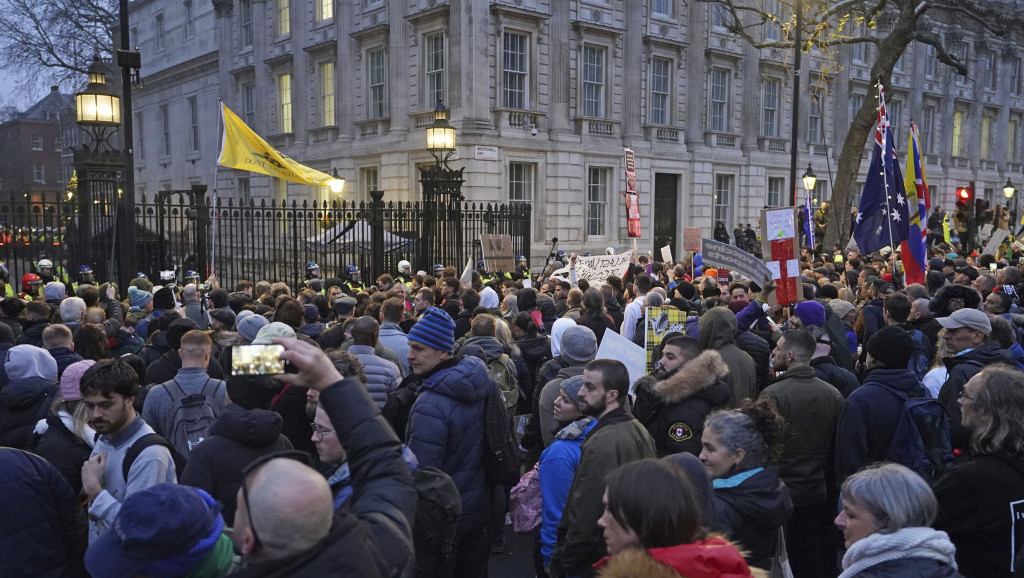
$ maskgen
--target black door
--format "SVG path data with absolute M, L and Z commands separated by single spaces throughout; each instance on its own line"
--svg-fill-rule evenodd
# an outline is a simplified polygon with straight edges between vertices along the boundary
M 667 245 L 671 247 L 673 259 L 678 259 L 677 232 L 678 189 L 680 174 L 656 173 L 654 185 L 654 230 L 653 235 L 654 243 L 653 252 L 654 260 L 661 260 L 661 248 Z

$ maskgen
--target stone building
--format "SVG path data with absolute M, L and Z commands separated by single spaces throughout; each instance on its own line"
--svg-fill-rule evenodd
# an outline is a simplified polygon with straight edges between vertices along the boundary
M 872 57 L 869 46 L 846 47 L 832 56 L 811 51 L 804 59 L 804 89 L 798 110 L 792 111 L 791 51 L 755 50 L 725 30 L 725 12 L 705 3 L 658 0 L 138 0 L 130 4 L 131 33 L 142 54 L 145 86 L 135 93 L 136 194 L 216 182 L 215 195 L 246 200 L 331 199 L 328 192 L 216 166 L 219 144 L 218 97 L 283 153 L 322 171 L 334 169 L 349 181 L 340 199 L 368 200 L 368 190 L 383 190 L 385 200 L 419 200 L 418 167 L 430 162 L 424 130 L 439 99 L 450 108 L 459 151 L 452 165 L 465 167 L 464 195 L 472 201 L 532 203 L 534 217 L 532 254 L 537 262 L 554 236 L 564 250 L 626 249 L 633 243 L 626 237 L 623 148 L 635 150 L 643 235 L 638 247 L 647 252 L 669 243 L 678 255 L 684 225 L 710 228 L 714 221 L 754 223 L 764 205 L 788 205 L 790 129 L 794 113 L 801 120 L 797 147 L 801 174 L 809 163 L 820 178 L 814 202 L 830 197 L 830 179 L 852 112 L 875 94 L 868 73 Z M 902 150 L 911 116 L 921 126 L 930 183 L 940 204 L 951 206 L 955 186 L 975 180 L 979 197 L 1001 202 L 1001 187 L 1008 177 L 1023 186 L 1021 124 L 1024 117 L 1021 34 L 1003 39 L 979 36 L 963 25 L 942 32 L 953 49 L 966 51 L 972 74 L 965 80 L 937 62 L 933 49 L 915 44 L 901 59 L 889 90 L 890 110 Z M 781 35 L 776 25 L 766 24 L 759 33 L 770 39 Z M 865 153 L 860 182 L 869 162 Z
M 19 112 L 0 126 L 0 201 L 55 201 L 65 193 L 67 180 L 71 177 L 73 169 L 69 146 L 73 144 L 66 140 L 67 134 L 77 128 L 75 124 L 73 96 L 60 93 L 57 86 L 53 86 L 48 94 L 23 112 Z

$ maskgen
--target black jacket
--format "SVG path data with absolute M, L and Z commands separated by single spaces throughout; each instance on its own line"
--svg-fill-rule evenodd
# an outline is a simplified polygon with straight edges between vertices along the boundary
M 208 437 L 193 449 L 179 483 L 203 489 L 224 506 L 222 513 L 226 521 L 234 518 L 237 492 L 243 479 L 241 472 L 245 466 L 263 455 L 293 448 L 287 438 L 281 434 L 282 418 L 275 412 L 259 409 L 246 410 L 235 404 L 230 404 L 212 425 Z
M 37 422 L 46 416 L 53 401 L 59 394 L 59 389 L 56 383 L 41 377 L 30 377 L 11 381 L 0 390 L 0 446 L 22 449 L 28 449 L 34 440 L 33 431 Z
M 860 387 L 860 383 L 856 376 L 853 372 L 839 366 L 836 363 L 831 357 L 826 355 L 822 357 L 811 359 L 810 364 L 814 371 L 816 377 L 821 380 L 834 386 L 847 399 L 853 391 Z
M 33 452 L 45 459 L 56 468 L 65 477 L 76 496 L 82 491 L 81 471 L 83 463 L 88 460 L 91 454 L 92 448 L 76 434 L 68 429 L 59 416 L 50 413 L 46 418 L 47 430 L 39 437 Z
M 42 333 L 45 328 L 51 324 L 46 320 L 36 320 L 34 321 L 25 321 L 23 331 L 21 337 L 17 339 L 17 344 L 30 344 L 38 347 L 42 347 Z
M 519 385 L 527 397 L 532 397 L 538 383 L 537 376 L 542 365 L 552 358 L 549 338 L 542 335 L 534 337 L 525 336 L 517 340 L 516 344 L 521 352 L 521 359 L 525 362 L 526 372 L 520 373 L 517 377 Z
M 468 334 L 471 328 L 471 323 L 473 315 L 471 311 L 461 310 L 455 318 L 454 338 L 457 340 Z
M 747 330 L 742 330 L 737 333 L 734 343 L 737 347 L 748 354 L 754 360 L 755 366 L 755 395 L 761 391 L 770 384 L 769 361 L 771 348 L 768 342 L 759 336 Z
M 793 511 L 793 505 L 788 490 L 779 477 L 776 468 L 770 467 L 755 474 L 736 486 L 715 488 L 714 493 L 716 509 L 716 526 L 726 528 L 729 539 L 747 553 L 745 557 L 750 566 L 768 568 L 776 546 L 777 529 L 788 521 Z
M 613 331 L 617 332 L 623 321 L 624 317 L 624 308 L 615 296 L 607 298 L 606 297 L 605 304 L 607 314 L 611 317 L 611 323 L 609 326 Z M 590 326 L 593 330 L 594 328 L 597 338 L 599 344 L 603 334 L 603 333 L 592 326 Z
M 5 488 L 0 495 L 0 512 L 3 512 L 4 522 L 0 538 L 0 573 L 4 576 L 30 576 L 40 578 L 87 577 L 82 559 L 87 546 L 87 525 L 83 510 L 77 506 L 77 496 L 57 470 L 41 458 L 29 453 L 9 448 L 0 448 L 0 487 Z
M 310 424 L 311 420 L 306 413 L 306 388 L 288 384 L 281 389 L 269 409 L 280 415 L 283 421 L 281 433 L 287 438 L 294 448 L 308 453 L 313 457 L 317 456 L 316 448 L 311 439 L 312 431 Z
M 708 350 L 682 365 L 675 373 L 660 382 L 653 376 L 644 377 L 635 384 L 636 399 L 631 412 L 641 422 L 654 440 L 659 457 L 682 452 L 688 452 L 698 457 L 702 448 L 701 438 L 705 419 L 710 411 L 727 406 L 733 391 L 722 379 L 729 371 L 717 350 Z
M 23 327 L 20 321 L 14 318 L 6 317 L 0 317 L 0 323 L 4 323 L 10 327 L 14 340 L 17 341 L 21 336 L 23 332 Z
M 305 577 L 336 576 L 385 577 L 401 575 L 412 563 L 413 553 L 411 521 L 415 510 L 417 496 L 408 467 L 402 457 L 402 446 L 361 384 L 350 377 L 328 387 L 321 393 L 320 401 L 335 427 L 335 433 L 350 457 L 351 481 L 354 492 L 352 498 L 336 512 L 330 534 L 316 546 L 307 552 L 280 560 L 250 565 L 232 576 L 247 577 Z
M 1016 368 L 1016 363 L 1011 354 L 1001 349 L 996 341 L 990 341 L 973 350 L 963 354 L 945 358 L 943 361 L 949 372 L 948 378 L 940 390 L 938 399 L 946 409 L 949 419 L 951 443 L 954 449 L 965 449 L 971 433 L 962 426 L 962 415 L 958 400 L 960 394 L 967 381 L 987 365 L 999 363 L 1006 363 Z
M 166 332 L 160 331 L 153 334 L 149 340 L 149 343 L 140 350 L 138 354 L 141 359 L 146 363 L 147 367 L 155 362 L 164 354 L 170 350 L 169 346 L 166 339 Z
M 65 369 L 70 365 L 84 359 L 82 356 L 67 347 L 59 347 L 46 350 L 50 355 L 56 361 L 57 365 L 58 378 L 62 375 Z
M 182 362 L 177 350 L 170 349 L 154 362 L 149 365 L 146 372 L 144 384 L 160 384 L 174 379 L 182 365 Z M 210 378 L 220 380 L 224 378 L 224 371 L 218 361 L 211 358 L 207 367 L 207 373 Z

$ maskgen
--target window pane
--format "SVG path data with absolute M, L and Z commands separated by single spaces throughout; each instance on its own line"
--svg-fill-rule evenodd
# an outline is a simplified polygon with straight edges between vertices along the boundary
M 808 120 L 807 139 L 809 143 L 823 143 L 821 110 L 820 101 L 812 99 L 808 104 Z
M 317 12 L 317 20 L 322 21 L 327 20 L 333 17 L 334 0 L 316 0 L 318 9 Z
M 290 0 L 277 0 L 277 14 L 278 18 L 277 23 L 278 26 L 277 31 L 279 36 L 290 34 Z
M 504 108 L 526 109 L 528 105 L 527 94 L 528 65 L 527 44 L 527 36 L 520 34 L 505 32 L 503 42 L 503 104 Z
M 765 0 L 764 7 L 764 12 L 769 15 L 773 16 L 775 20 L 767 20 L 764 25 L 765 40 L 771 42 L 778 41 L 781 36 L 781 26 L 779 22 L 781 19 L 781 6 L 778 0 Z
M 188 103 L 191 126 L 190 132 L 191 148 L 192 151 L 199 151 L 200 147 L 199 122 L 199 118 L 197 101 L 197 97 L 193 96 L 188 98 Z
M 255 97 L 255 88 L 253 83 L 244 83 L 241 88 L 243 121 L 251 128 L 255 129 L 255 105 L 254 101 Z
M 652 12 L 656 14 L 663 15 L 672 16 L 671 0 L 652 0 Z
M 768 180 L 768 186 L 766 202 L 767 206 L 775 207 L 782 206 L 783 191 L 785 184 L 785 178 L 771 177 Z
M 386 90 L 386 54 L 384 49 L 377 49 L 369 52 L 369 118 L 381 118 L 385 117 Z
M 527 163 L 521 163 L 511 162 L 509 165 L 509 199 L 510 203 L 515 203 L 532 204 L 534 199 L 534 169 L 535 165 Z
M 762 135 L 768 137 L 777 137 L 779 133 L 779 114 L 780 82 L 772 80 L 765 80 L 763 86 L 762 104 L 763 108 L 762 117 Z
M 589 117 L 603 117 L 605 113 L 604 108 L 604 58 L 605 52 L 604 48 L 592 46 L 585 46 L 583 54 L 584 58 L 583 67 L 583 86 L 584 90 L 583 105 L 583 115 Z
M 607 234 L 605 224 L 607 204 L 608 169 L 598 168 L 590 168 L 588 172 L 587 196 L 587 235 L 600 236 Z
M 279 118 L 279 133 L 289 133 L 293 132 L 292 121 L 292 105 L 291 82 L 291 74 L 281 74 L 278 78 Z
M 427 86 L 427 107 L 432 109 L 436 107 L 438 103 L 444 99 L 445 89 L 445 67 L 444 34 L 435 34 L 428 36 L 425 40 L 425 66 Z
M 729 214 L 732 197 L 732 192 L 734 179 L 734 175 L 716 175 L 715 182 L 714 200 L 713 209 L 713 219 L 716 221 L 722 221 L 728 228 L 730 220 Z
M 253 21 L 252 0 L 240 0 L 239 7 L 239 14 L 241 30 L 241 44 L 243 48 L 253 45 Z
M 932 138 L 935 113 L 935 107 L 927 106 L 923 108 L 922 122 L 919 126 L 920 145 L 924 154 L 928 154 L 932 153 Z
M 671 120 L 669 112 L 670 82 L 670 60 L 655 57 L 651 63 L 651 74 L 650 78 L 651 86 L 651 113 L 650 123 L 655 124 L 670 124 Z
M 899 151 L 902 147 L 900 137 L 903 128 L 902 111 L 902 102 L 894 100 L 889 103 L 888 107 L 889 119 L 895 146 Z
M 711 105 L 709 129 L 713 131 L 728 131 L 728 118 L 729 84 L 730 71 L 723 69 L 716 68 L 712 71 L 711 94 Z
M 953 116 L 952 145 L 951 155 L 955 157 L 962 156 L 963 152 L 962 141 L 962 129 L 963 115 L 962 111 L 956 111 Z

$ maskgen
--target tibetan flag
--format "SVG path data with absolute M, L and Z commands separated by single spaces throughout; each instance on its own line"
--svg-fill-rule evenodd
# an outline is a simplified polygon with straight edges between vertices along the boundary
M 331 175 L 305 166 L 277 151 L 252 130 L 222 102 L 221 111 L 223 128 L 222 143 L 218 164 L 226 167 L 255 172 L 306 185 L 326 185 L 335 179 Z
M 927 221 L 927 212 L 930 207 L 929 191 L 921 159 L 919 132 L 915 123 L 911 122 L 908 148 L 907 171 L 904 186 L 911 211 L 908 238 L 902 242 L 902 258 L 907 284 L 918 283 L 923 285 L 926 281 L 927 246 L 927 229 L 924 225 Z
M 883 86 L 879 85 L 878 106 L 878 118 L 875 135 L 875 144 L 857 215 L 853 238 L 863 254 L 870 254 L 886 246 L 894 247 L 909 236 L 910 209 L 904 190 L 903 177 L 900 170 L 885 105 Z

